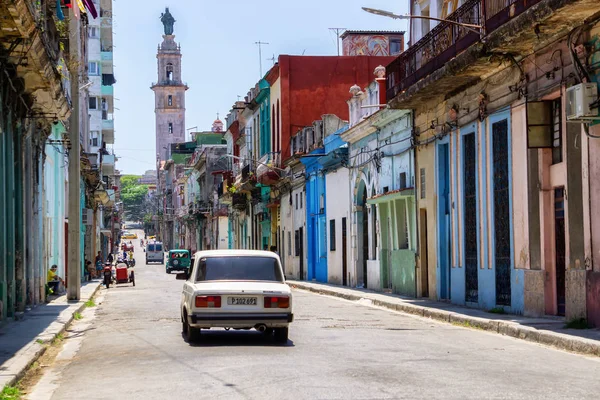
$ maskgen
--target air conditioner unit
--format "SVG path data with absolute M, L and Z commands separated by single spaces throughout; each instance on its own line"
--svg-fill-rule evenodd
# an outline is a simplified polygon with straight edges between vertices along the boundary
M 589 119 L 598 118 L 598 106 L 592 106 L 592 104 L 598 100 L 598 88 L 596 83 L 581 83 L 567 88 L 567 93 L 566 116 L 568 120 Z

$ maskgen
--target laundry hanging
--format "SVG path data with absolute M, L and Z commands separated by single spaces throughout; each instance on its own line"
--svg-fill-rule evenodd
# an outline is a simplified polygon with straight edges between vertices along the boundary
M 96 9 L 92 0 L 84 0 L 85 6 L 93 18 L 95 19 L 98 17 L 98 13 Z
M 82 0 L 77 0 L 77 4 L 81 13 L 85 14 L 86 12 L 86 10 Z
M 65 19 L 64 14 L 62 11 L 61 2 L 61 0 L 56 0 L 56 15 L 59 21 L 63 21 Z

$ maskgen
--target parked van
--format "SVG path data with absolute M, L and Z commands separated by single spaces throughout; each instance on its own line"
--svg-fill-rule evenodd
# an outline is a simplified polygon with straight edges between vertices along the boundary
M 148 242 L 146 248 L 146 264 L 153 262 L 159 262 L 164 265 L 164 248 L 162 242 L 158 242 L 152 241 L 154 242 Z

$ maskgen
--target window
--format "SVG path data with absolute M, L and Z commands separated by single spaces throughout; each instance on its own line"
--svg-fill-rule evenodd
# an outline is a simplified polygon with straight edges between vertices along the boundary
M 426 179 L 425 168 L 421 168 L 420 171 L 420 197 L 421 199 L 425 199 L 426 197 Z
M 297 211 L 298 207 L 298 193 L 296 193 L 295 196 L 295 208 Z
M 300 194 L 300 209 L 304 208 L 303 207 L 303 199 L 304 193 L 303 190 Z
M 401 52 L 402 44 L 400 40 L 398 39 L 394 39 L 390 40 L 390 47 L 389 52 L 390 50 L 390 55 L 396 55 L 400 53 Z
M 168 123 L 168 132 L 169 134 L 173 134 L 173 123 Z
M 171 100 L 173 100 L 172 95 L 168 95 L 168 99 L 167 102 L 168 106 L 172 106 L 173 105 L 173 101 Z
M 92 110 L 96 110 L 97 108 L 98 102 L 96 97 L 89 97 L 89 109 Z
M 92 38 L 97 38 L 99 37 L 98 32 L 99 34 L 99 29 L 96 27 L 89 27 L 88 34 L 89 37 Z
M 335 251 L 336 249 L 336 231 L 335 220 L 333 219 L 331 220 L 330 221 L 330 251 Z
M 288 256 L 291 256 L 292 252 L 292 250 L 291 245 L 292 247 L 291 240 L 291 232 L 288 232 Z
M 90 131 L 90 145 L 93 147 L 98 147 L 99 145 L 99 140 L 100 134 L 99 136 L 99 131 Z
M 169 81 L 173 80 L 173 67 L 172 63 L 168 63 L 166 67 L 166 79 Z
M 88 67 L 88 75 L 99 75 L 99 66 L 98 62 L 89 62 Z
M 399 189 L 404 189 L 407 187 L 406 184 L 406 172 L 401 172 L 399 178 Z
M 298 257 L 300 256 L 300 237 L 299 230 L 296 230 L 295 233 L 295 256 Z
M 552 101 L 552 123 L 553 121 L 552 130 L 553 137 L 552 152 L 552 164 L 556 164 L 562 162 L 562 135 L 561 104 L 561 97 Z
M 200 259 L 197 270 L 196 281 L 213 281 L 217 280 L 236 281 L 270 281 L 283 282 L 283 278 L 279 264 L 276 258 L 268 257 L 244 256 L 226 256 L 224 257 L 208 257 Z

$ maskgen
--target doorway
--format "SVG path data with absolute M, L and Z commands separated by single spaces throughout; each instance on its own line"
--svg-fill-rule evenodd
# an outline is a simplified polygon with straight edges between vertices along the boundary
M 300 280 L 304 280 L 304 232 L 303 227 L 299 227 L 299 237 L 298 241 L 299 245 L 299 270 Z
M 347 271 L 347 220 L 345 216 L 342 219 L 342 282 L 343 286 L 348 286 Z
M 555 218 L 555 270 L 556 292 L 557 315 L 564 316 L 565 312 L 566 293 L 565 277 L 566 259 L 565 255 L 566 251 L 565 234 L 564 205 L 564 188 L 556 188 L 554 192 Z
M 494 257 L 496 285 L 496 306 L 511 306 L 511 270 L 510 211 L 510 199 L 508 125 L 508 120 L 504 119 L 492 124 L 493 154 L 493 193 Z
M 359 206 L 361 207 L 362 211 L 361 219 L 362 237 L 362 242 L 361 246 L 362 250 L 362 258 L 363 280 L 364 288 L 367 288 L 368 282 L 367 274 L 368 272 L 367 264 L 369 256 L 369 228 L 368 207 L 366 203 L 367 195 L 366 188 L 363 182 L 362 187 L 362 191 L 359 198 L 360 202 Z
M 421 281 L 421 297 L 429 298 L 428 267 L 428 262 L 427 243 L 428 239 L 427 226 L 427 213 L 426 209 L 420 209 L 420 250 L 419 248 L 420 255 Z
M 450 199 L 450 176 L 449 171 L 450 167 L 449 154 L 449 144 L 446 143 L 438 145 L 438 193 L 438 246 L 439 272 L 438 298 L 442 300 L 451 300 L 451 248 L 450 217 L 451 208 Z
M 477 239 L 477 202 L 476 179 L 477 175 L 476 168 L 477 156 L 474 132 L 463 136 L 463 180 L 464 226 L 465 278 L 465 302 L 478 303 L 478 262 Z

